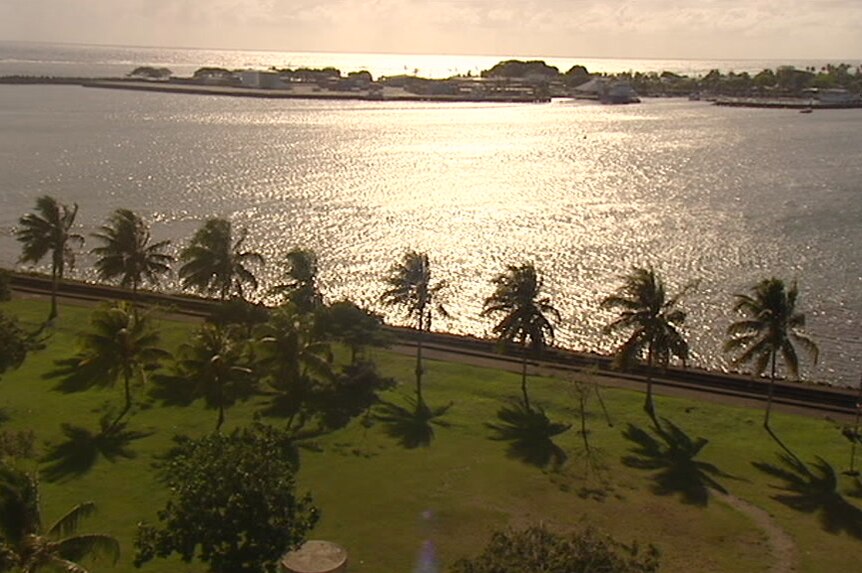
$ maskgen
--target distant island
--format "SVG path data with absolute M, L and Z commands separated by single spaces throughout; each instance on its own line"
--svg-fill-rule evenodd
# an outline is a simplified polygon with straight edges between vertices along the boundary
M 784 66 L 763 70 L 756 74 L 713 71 L 694 77 L 666 71 L 645 73 L 632 71 L 614 74 L 591 73 L 583 65 L 576 65 L 564 72 L 540 60 L 504 60 L 477 75 L 466 74 L 443 79 L 433 79 L 407 74 L 374 78 L 366 69 L 345 73 L 335 68 L 273 68 L 266 70 L 231 70 L 220 67 L 200 67 L 191 77 L 175 77 L 169 68 L 144 66 L 133 69 L 125 78 L 42 78 L 23 76 L 0 77 L 0 83 L 70 83 L 93 87 L 229 96 L 275 98 L 354 99 L 397 101 L 546 102 L 555 97 L 595 100 L 604 103 L 638 103 L 640 97 L 688 97 L 692 99 L 708 99 L 722 105 L 738 105 L 762 107 L 862 107 L 862 66 L 854 68 L 847 64 L 829 64 L 819 69 Z

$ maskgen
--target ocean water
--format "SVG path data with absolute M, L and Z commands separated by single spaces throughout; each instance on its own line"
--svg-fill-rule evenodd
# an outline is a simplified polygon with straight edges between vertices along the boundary
M 446 281 L 445 302 L 452 318 L 435 320 L 434 329 L 488 336 L 492 323 L 478 316 L 492 278 L 508 264 L 533 260 L 546 277 L 546 287 L 564 317 L 557 329 L 559 345 L 608 353 L 618 342 L 601 334 L 601 327 L 612 317 L 597 307 L 632 265 L 654 265 L 674 288 L 696 279 L 699 285 L 683 301 L 695 364 L 720 370 L 730 367 L 720 348 L 731 314 L 732 295 L 771 275 L 800 281 L 800 306 L 822 351 L 819 365 L 803 369 L 807 378 L 856 386 L 862 367 L 862 209 L 862 110 L 833 110 L 804 115 L 791 110 L 733 109 L 680 100 L 647 100 L 642 105 L 615 107 L 561 100 L 542 105 L 456 104 L 258 100 L 90 89 L 71 86 L 0 86 L 0 265 L 15 265 L 20 249 L 12 234 L 17 220 L 42 193 L 80 204 L 79 231 L 89 235 L 115 207 L 130 207 L 152 221 L 155 239 L 171 238 L 177 251 L 207 216 L 224 215 L 250 230 L 249 243 L 271 261 L 261 273 L 265 284 L 277 282 L 284 253 L 296 246 L 314 248 L 322 262 L 322 286 L 330 301 L 347 296 L 383 312 L 396 324 L 406 317 L 378 303 L 386 271 L 408 248 L 429 252 L 435 278 Z M 75 274 L 92 279 L 89 256 L 81 254 Z

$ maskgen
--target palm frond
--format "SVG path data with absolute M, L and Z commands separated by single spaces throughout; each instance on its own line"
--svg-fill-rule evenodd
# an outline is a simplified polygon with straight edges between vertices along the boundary
M 60 556 L 72 562 L 77 562 L 86 557 L 91 557 L 95 558 L 106 557 L 116 564 L 120 556 L 120 549 L 119 542 L 112 536 L 101 534 L 85 534 L 68 537 L 58 542 L 58 552 Z
M 94 514 L 96 510 L 96 505 L 92 502 L 83 502 L 73 507 L 65 514 L 56 520 L 47 530 L 47 535 L 58 537 L 63 537 L 71 535 L 75 533 L 81 520 L 86 518 Z

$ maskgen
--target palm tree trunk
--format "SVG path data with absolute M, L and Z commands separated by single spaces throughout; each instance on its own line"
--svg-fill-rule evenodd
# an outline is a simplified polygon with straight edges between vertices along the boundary
M 521 386 L 524 403 L 527 410 L 531 410 L 527 389 L 527 357 L 528 347 L 525 340 L 523 344 L 522 355 L 522 382 Z
M 774 386 L 776 371 L 776 365 L 777 351 L 773 350 L 771 362 L 771 371 L 768 392 L 768 396 L 764 422 L 764 427 L 769 430 L 769 424 L 771 409 L 773 398 Z
M 216 426 L 215 430 L 218 434 L 225 420 L 224 404 L 223 385 L 221 377 L 219 377 L 217 386 L 219 395 L 218 396 L 218 417 Z
M 422 358 L 424 326 L 424 307 L 420 312 L 419 316 L 418 327 L 417 345 L 416 364 L 415 369 L 416 383 L 417 403 L 420 404 L 423 402 L 422 389 L 422 376 L 423 372 L 422 363 Z
M 652 391 L 653 364 L 654 360 L 652 343 L 648 346 L 647 369 L 646 380 L 647 390 L 644 408 L 652 420 L 656 423 L 656 417 Z
M 216 427 L 214 431 L 219 432 L 225 420 L 224 406 L 220 402 L 218 410 L 218 417 Z
M 58 273 L 58 269 L 55 263 L 52 267 L 51 299 L 51 306 L 48 319 L 50 321 L 56 318 L 58 314 L 57 301 L 57 297 L 59 284 Z
M 132 303 L 133 315 L 136 321 L 137 321 L 139 317 L 138 312 L 138 284 L 136 280 L 132 280 Z
M 107 432 L 111 432 L 117 428 L 120 422 L 126 415 L 130 411 L 132 402 L 130 387 L 130 374 L 127 372 L 124 373 L 124 384 L 125 404 L 123 409 L 107 429 Z

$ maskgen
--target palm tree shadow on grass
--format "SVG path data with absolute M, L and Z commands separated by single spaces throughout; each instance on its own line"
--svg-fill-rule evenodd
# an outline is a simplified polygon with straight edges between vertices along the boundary
M 752 462 L 755 467 L 771 476 L 782 480 L 784 485 L 776 488 L 784 492 L 772 498 L 795 510 L 811 514 L 817 514 L 823 529 L 830 533 L 836 534 L 844 532 L 857 539 L 862 539 L 862 509 L 847 501 L 839 490 L 838 475 L 831 465 L 819 457 L 810 467 L 791 456 L 784 454 L 778 456 L 782 465 L 778 465 L 761 462 Z
M 410 449 L 429 446 L 434 438 L 434 426 L 443 427 L 450 427 L 449 423 L 439 419 L 452 407 L 453 403 L 440 407 L 429 407 L 424 400 L 409 398 L 407 407 L 384 401 L 377 408 L 374 419 L 384 425 L 386 434 L 395 439 L 405 448 Z
M 151 377 L 151 385 L 148 393 L 149 397 L 157 401 L 164 406 L 178 406 L 185 407 L 191 405 L 195 400 L 193 385 L 189 383 L 187 379 L 176 373 L 159 373 Z
M 630 424 L 623 432 L 624 437 L 635 444 L 630 454 L 621 458 L 625 465 L 632 468 L 655 471 L 651 491 L 657 495 L 671 495 L 678 494 L 684 503 L 705 507 L 708 505 L 710 488 L 725 494 L 727 490 L 713 477 L 734 478 L 711 463 L 695 460 L 709 441 L 703 438 L 693 439 L 667 419 L 662 418 L 661 422 L 657 424 L 654 435 L 637 426 Z
M 536 467 L 558 469 L 568 460 L 565 451 L 553 442 L 552 438 L 568 430 L 570 425 L 551 421 L 541 407 L 527 407 L 523 402 L 514 401 L 499 410 L 497 416 L 499 423 L 486 423 L 487 427 L 494 431 L 493 440 L 508 442 L 507 456 Z
M 47 464 L 41 471 L 46 480 L 54 482 L 80 477 L 90 471 L 100 457 L 114 463 L 120 459 L 132 459 L 137 455 L 129 448 L 132 442 L 151 435 L 152 432 L 139 432 L 126 429 L 126 424 L 122 423 L 108 430 L 106 424 L 107 420 L 103 420 L 103 429 L 97 433 L 85 428 L 65 423 L 61 425 L 65 440 L 52 446 L 41 461 Z

